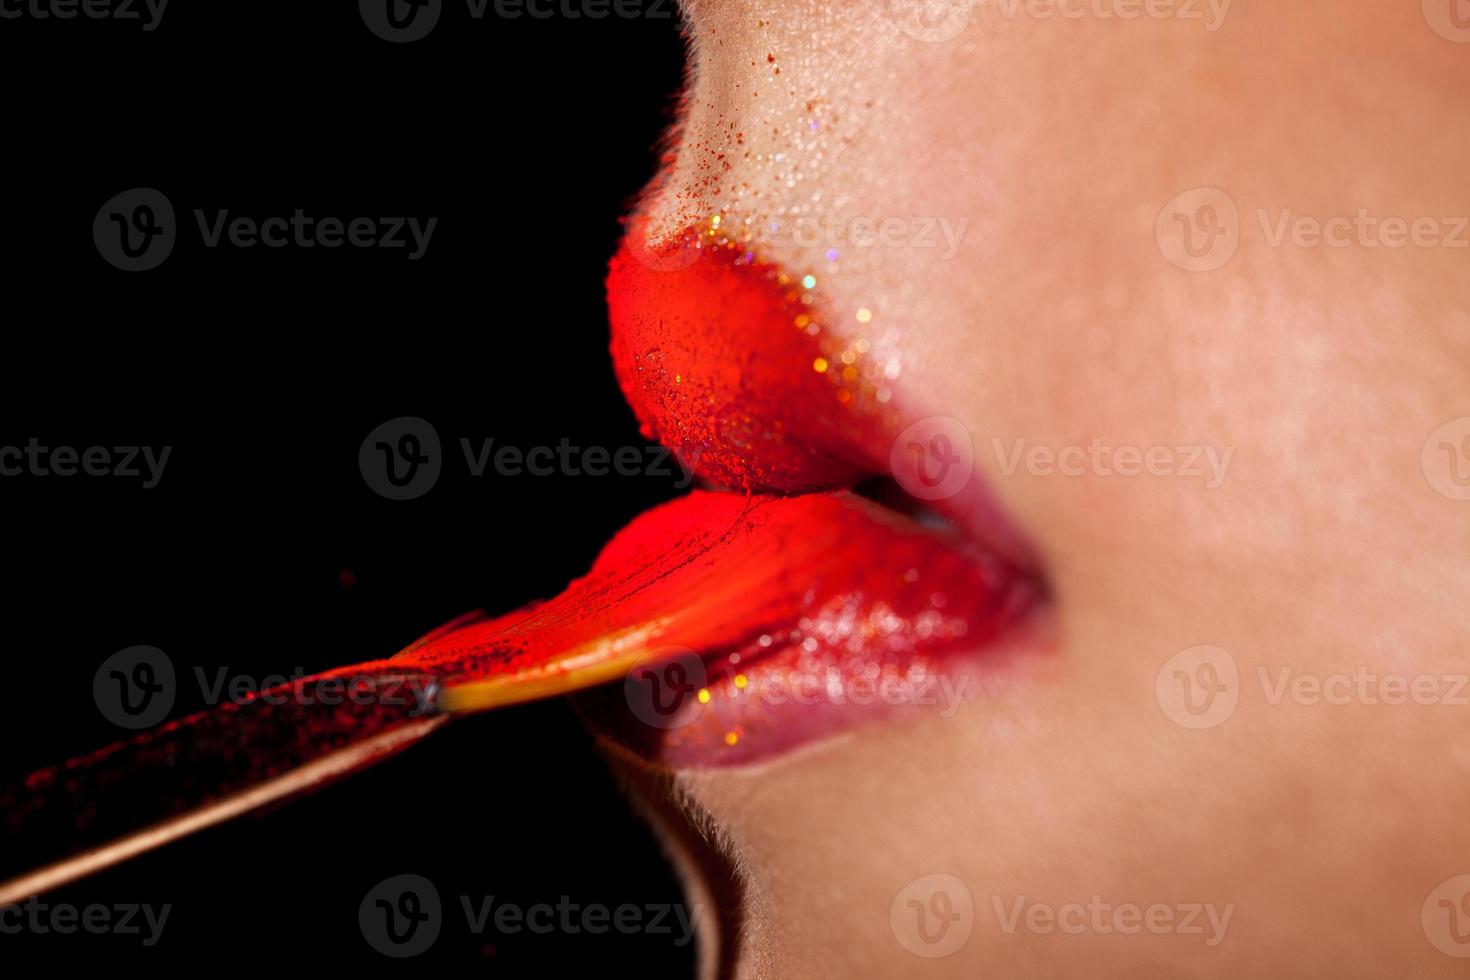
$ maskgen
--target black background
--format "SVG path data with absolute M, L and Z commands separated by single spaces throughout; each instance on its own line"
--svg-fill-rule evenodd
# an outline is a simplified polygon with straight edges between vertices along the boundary
M 171 2 L 157 30 L 115 20 L 0 20 L 0 71 L 5 97 L 4 342 L 0 445 L 172 447 L 158 487 L 114 477 L 0 477 L 3 651 L 8 663 L 0 782 L 120 737 L 92 701 L 92 674 L 112 652 L 141 643 L 165 650 L 180 675 L 174 718 L 204 703 L 194 670 L 255 678 L 381 657 L 470 608 L 504 610 L 554 592 L 586 568 L 606 537 L 644 507 L 677 494 L 674 477 L 470 476 L 458 440 L 516 445 L 643 446 L 608 365 L 602 279 L 628 201 L 649 176 L 681 76 L 682 43 L 670 4 L 636 18 L 470 18 L 464 0 L 449 0 L 433 33 L 411 44 L 390 44 L 368 32 L 353 0 L 283 3 Z M 444 900 L 446 921 L 436 945 L 416 961 L 507 977 L 566 975 L 593 965 L 657 976 L 690 976 L 695 951 L 653 934 L 474 935 L 457 899 L 644 906 L 679 901 L 678 887 L 650 834 L 631 814 L 569 709 L 558 701 L 468 720 L 368 772 L 283 808 L 223 826 L 46 896 L 50 902 L 172 905 L 157 946 L 124 935 L 0 935 L 1 956 L 38 955 L 59 966 L 82 962 L 256 971 L 391 965 L 363 941 L 358 902 L 382 878 L 409 872 L 429 877 Z M 203 247 L 192 210 L 264 218 L 300 209 L 315 217 L 438 217 L 427 255 L 411 263 L 403 250 Z M 159 269 L 129 274 L 107 265 L 92 242 L 92 218 L 112 195 L 139 186 L 162 190 L 178 213 L 179 244 Z M 395 503 L 372 492 L 357 469 L 358 446 L 375 425 L 404 414 L 428 419 L 444 444 L 444 474 L 425 497 Z

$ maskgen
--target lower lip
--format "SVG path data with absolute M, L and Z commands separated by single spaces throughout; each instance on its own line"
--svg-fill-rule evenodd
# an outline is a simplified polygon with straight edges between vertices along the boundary
M 662 659 L 618 685 L 591 689 L 576 696 L 577 707 L 598 734 L 648 760 L 674 769 L 707 769 L 754 764 L 866 724 L 903 718 L 950 717 L 987 682 L 1025 632 L 1044 596 L 1035 581 L 1002 559 L 859 498 L 837 493 L 782 501 L 775 506 L 801 509 L 805 532 L 831 545 L 815 570 L 797 558 L 772 580 L 791 593 L 791 601 L 752 602 L 753 607 L 782 611 L 754 625 L 736 641 L 701 646 L 693 633 L 669 637 Z M 735 561 L 726 566 L 732 576 L 741 573 Z

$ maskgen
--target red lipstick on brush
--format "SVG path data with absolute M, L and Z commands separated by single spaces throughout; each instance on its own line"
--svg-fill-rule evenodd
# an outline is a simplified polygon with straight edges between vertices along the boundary
M 706 228 L 695 228 L 658 249 L 647 249 L 636 226 L 610 266 L 608 285 L 614 367 L 646 434 L 675 448 L 710 486 L 637 517 L 608 543 L 591 570 L 554 599 L 506 614 L 463 616 L 391 657 L 310 677 L 186 718 L 36 774 L 0 794 L 11 865 L 0 869 L 0 904 L 17 901 L 221 820 L 317 786 L 400 750 L 457 716 L 579 691 L 579 709 L 603 735 L 655 762 L 674 767 L 713 767 L 754 763 L 879 717 L 952 711 L 967 682 L 1028 626 L 1045 593 L 1037 577 L 984 541 L 1015 541 L 1015 534 L 957 496 L 950 501 L 968 532 L 917 520 L 845 489 L 884 471 L 905 420 L 888 378 L 822 323 L 813 277 L 787 274 Z

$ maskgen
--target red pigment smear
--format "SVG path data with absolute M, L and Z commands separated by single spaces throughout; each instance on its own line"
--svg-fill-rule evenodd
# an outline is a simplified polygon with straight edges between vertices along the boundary
M 636 218 L 610 268 L 606 286 L 612 329 L 611 351 L 618 379 L 641 424 L 643 434 L 674 449 L 697 474 L 715 485 L 756 491 L 805 492 L 851 485 L 875 469 L 870 451 L 882 429 L 870 371 L 841 361 L 841 346 L 800 275 L 788 275 L 737 244 L 691 229 L 656 248 L 645 244 L 642 221 Z

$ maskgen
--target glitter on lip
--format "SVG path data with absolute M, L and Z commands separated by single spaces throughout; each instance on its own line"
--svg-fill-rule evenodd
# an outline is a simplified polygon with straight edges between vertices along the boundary
M 872 357 L 870 340 L 839 332 L 815 295 L 819 280 L 812 274 L 788 274 L 721 232 L 717 214 L 655 248 L 644 247 L 637 233 L 630 233 L 610 265 L 607 288 L 612 330 L 611 352 L 619 381 L 648 438 L 657 439 L 679 452 L 699 475 L 717 485 L 758 491 L 803 492 L 849 485 L 883 466 L 870 450 L 884 432 L 895 431 L 889 386 L 901 369 L 896 357 Z M 788 367 L 798 363 L 812 366 L 805 377 L 793 378 Z

